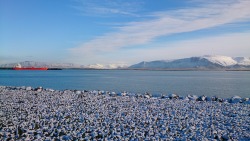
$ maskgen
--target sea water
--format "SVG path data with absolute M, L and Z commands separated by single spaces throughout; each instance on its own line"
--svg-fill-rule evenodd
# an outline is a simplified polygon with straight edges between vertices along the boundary
M 213 96 L 216 95 L 220 97 L 227 98 L 236 95 L 243 97 L 250 97 L 250 71 L 156 71 L 134 70 L 69 70 L 31 71 L 0 70 L 0 85 L 9 86 L 29 86 L 36 87 L 41 86 L 45 88 L 50 88 L 60 90 L 68 89 L 87 90 L 99 90 L 119 92 L 126 91 L 136 93 L 143 93 L 147 92 L 151 93 L 155 96 L 158 96 L 162 94 L 168 94 L 175 93 L 179 95 L 185 96 L 189 94 Z

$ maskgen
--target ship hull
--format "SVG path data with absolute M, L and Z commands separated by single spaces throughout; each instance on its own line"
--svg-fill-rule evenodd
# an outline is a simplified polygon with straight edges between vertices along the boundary
M 48 68 L 32 68 L 34 67 L 28 68 L 29 67 L 25 68 L 13 68 L 13 70 L 48 70 Z

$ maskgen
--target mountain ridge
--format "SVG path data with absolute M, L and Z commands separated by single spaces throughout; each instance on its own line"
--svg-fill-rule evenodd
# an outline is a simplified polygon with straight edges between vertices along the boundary
M 179 59 L 171 60 L 163 61 L 165 60 L 152 61 L 146 62 L 144 61 L 137 64 L 132 65 L 128 68 L 133 69 L 241 69 L 245 68 L 249 69 L 250 67 L 250 57 L 233 57 L 214 55 L 204 55 L 206 56 L 196 57 L 192 57 Z
M 19 64 L 23 67 L 41 67 L 56 68 L 79 68 L 83 66 L 81 65 L 77 65 L 73 63 L 54 63 L 42 62 L 28 61 L 24 61 L 22 62 L 14 63 L 4 64 L 0 65 L 0 67 L 5 68 L 11 68 L 17 65 L 18 64 Z
M 57 68 L 63 68 L 67 69 L 68 68 L 85 69 L 120 69 L 129 67 L 125 64 L 110 64 L 106 65 L 100 64 L 81 65 L 76 64 L 72 63 L 54 63 L 42 62 L 28 61 L 24 61 L 22 62 L 14 63 L 4 64 L 0 65 L 0 68 L 12 68 L 18 64 L 19 64 L 23 67 L 40 67 Z
M 240 69 L 238 70 L 245 69 L 250 70 L 250 57 L 233 57 L 214 55 L 203 55 L 205 56 L 197 57 L 193 57 L 177 59 L 165 60 L 145 61 L 129 66 L 124 64 L 108 64 L 106 65 L 100 64 L 80 65 L 72 63 L 48 63 L 44 62 L 26 61 L 15 63 L 4 64 L 0 65 L 0 68 L 10 68 L 14 67 L 18 63 L 22 65 L 20 66 L 27 67 L 38 67 L 59 68 L 63 68 L 68 69 L 66 68 L 87 69 L 149 69 L 182 70 L 203 70 L 236 69 Z

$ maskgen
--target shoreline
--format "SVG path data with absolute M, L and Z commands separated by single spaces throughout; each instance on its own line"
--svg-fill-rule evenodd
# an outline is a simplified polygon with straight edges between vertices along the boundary
M 21 90 L 43 92 L 43 91 L 46 92 L 46 91 L 53 92 L 55 91 L 61 93 L 68 91 L 78 94 L 82 94 L 87 93 L 95 95 L 107 95 L 115 97 L 118 96 L 126 96 L 140 98 L 153 98 L 157 99 L 182 100 L 204 101 L 208 102 L 211 101 L 219 102 L 224 103 L 241 103 L 250 104 L 250 97 L 243 98 L 239 96 L 236 95 L 232 97 L 224 98 L 220 97 L 216 95 L 210 97 L 205 95 L 192 95 L 182 96 L 174 93 L 170 94 L 162 94 L 159 96 L 155 96 L 150 93 L 147 92 L 143 93 L 136 93 L 124 91 L 125 92 L 118 92 L 99 90 L 78 90 L 74 89 L 56 90 L 49 88 L 44 88 L 40 86 L 35 88 L 34 88 L 30 86 L 1 86 L 0 84 L 0 89 L 2 88 L 12 90 Z
M 22 86 L 23 87 L 0 86 L 0 100 L 1 106 L 0 117 L 0 139 L 5 140 L 11 139 L 14 140 L 32 140 L 36 139 L 41 140 L 215 140 L 250 140 L 249 132 L 250 128 L 250 107 L 249 98 L 243 99 L 237 96 L 230 99 L 233 101 L 223 101 L 219 98 L 215 99 L 210 99 L 205 96 L 191 96 L 183 98 L 175 94 L 156 98 L 147 93 L 140 95 L 135 95 L 131 93 L 119 93 L 100 91 L 93 91 L 65 90 L 61 91 L 39 87 L 35 88 Z
M 127 70 L 144 71 L 250 71 L 250 68 L 241 68 L 237 69 L 233 68 L 229 69 L 231 68 L 216 69 L 202 68 L 182 68 L 184 69 L 180 68 L 122 68 L 110 69 L 106 69 L 90 68 L 48 68 L 48 70 Z M 0 70 L 13 70 L 13 68 L 5 67 L 7 68 L 3 67 L 0 67 Z

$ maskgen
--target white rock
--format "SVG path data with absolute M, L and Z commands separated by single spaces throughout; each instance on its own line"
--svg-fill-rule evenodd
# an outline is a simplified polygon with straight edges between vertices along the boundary
M 206 96 L 202 95 L 204 96 L 197 97 L 199 98 L 196 100 L 201 101 L 205 101 L 206 100 Z
M 32 87 L 28 86 L 29 87 L 26 87 L 27 92 L 28 91 L 32 90 Z
M 250 102 L 249 98 L 245 98 L 243 103 L 246 104 L 250 104 Z
M 53 92 L 56 90 L 50 89 L 48 89 L 48 91 Z
M 150 98 L 150 95 L 147 94 L 143 96 L 146 98 Z
M 178 99 L 180 97 L 176 94 L 170 94 L 169 97 L 171 99 Z
M 77 94 L 81 94 L 81 91 L 78 90 L 74 92 Z
M 127 94 L 127 92 L 125 91 L 121 93 L 122 96 L 126 96 Z
M 230 101 L 232 103 L 238 103 L 242 101 L 242 98 L 238 96 L 233 96 Z
M 198 98 L 198 96 L 196 95 L 189 95 L 187 96 L 189 100 L 197 100 Z

